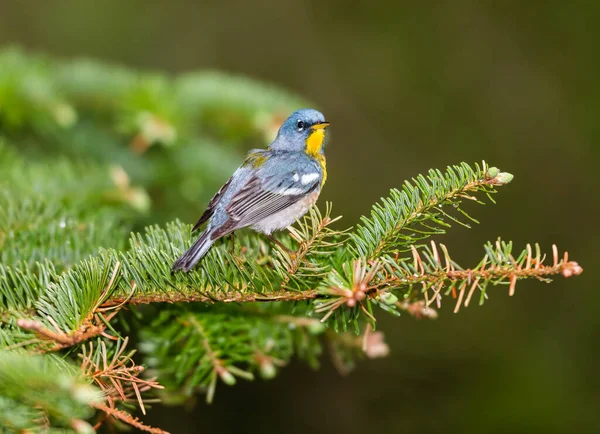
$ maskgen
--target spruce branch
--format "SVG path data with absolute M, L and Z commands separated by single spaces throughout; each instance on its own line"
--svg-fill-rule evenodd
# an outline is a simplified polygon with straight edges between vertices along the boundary
M 254 374 L 236 365 L 252 360 L 253 354 L 251 340 L 251 324 L 241 318 L 229 317 L 223 314 L 189 312 L 177 315 L 176 311 L 164 311 L 152 324 L 151 330 L 160 329 L 160 333 L 145 333 L 144 351 L 152 354 L 153 359 L 162 361 L 171 360 L 169 364 L 151 364 L 151 367 L 158 369 L 170 383 L 182 388 L 186 396 L 199 387 L 207 388 L 207 403 L 212 401 L 218 379 L 229 385 L 236 384 L 236 377 L 252 380 Z M 228 321 L 227 327 L 223 326 L 223 320 Z
M 323 215 L 315 208 L 282 239 L 289 250 L 267 244 L 256 234 L 242 233 L 241 247 L 231 252 L 223 245 L 215 246 L 195 272 L 171 275 L 169 264 L 190 244 L 189 227 L 176 221 L 165 228 L 149 227 L 144 234 L 132 234 L 128 251 L 105 249 L 60 273 L 50 262 L 36 263 L 34 267 L 0 267 L 5 278 L 0 285 L 2 298 L 3 340 L 12 348 L 25 347 L 39 351 L 53 351 L 78 345 L 98 335 L 114 339 L 107 329 L 119 336 L 109 322 L 123 307 L 154 303 L 200 302 L 214 306 L 214 312 L 167 310 L 142 330 L 144 352 L 152 356 L 146 361 L 172 388 L 181 390 L 185 397 L 201 387 L 207 390 L 207 401 L 212 401 L 218 379 L 230 385 L 239 377 L 253 379 L 253 369 L 268 379 L 295 354 L 315 365 L 322 348 L 317 338 L 325 331 L 315 326 L 316 320 L 305 317 L 314 313 L 336 332 L 353 326 L 355 333 L 366 330 L 359 340 L 341 335 L 339 339 L 328 336 L 335 364 L 344 371 L 360 356 L 376 357 L 387 351 L 380 332 L 373 332 L 376 322 L 375 306 L 397 315 L 402 309 L 417 316 L 434 317 L 432 302 L 439 307 L 442 297 L 451 294 L 456 298 L 455 311 L 468 304 L 477 289 L 483 302 L 488 284 L 508 284 L 512 296 L 517 279 L 532 278 L 543 280 L 558 273 L 567 277 L 581 273 L 581 267 L 564 256 L 561 261 L 554 246 L 552 265 L 545 265 L 538 246 L 534 255 L 531 245 L 515 257 L 510 243 L 487 244 L 485 257 L 475 268 L 463 269 L 452 260 L 445 245 L 422 246 L 417 242 L 443 229 L 447 219 L 460 221 L 439 207 L 449 205 L 460 211 L 461 200 L 476 200 L 471 194 L 480 190 L 490 194 L 495 186 L 505 184 L 511 177 L 493 168 L 472 170 L 465 165 L 449 168 L 445 175 L 433 170 L 428 177 L 417 177 L 416 186 L 406 185 L 402 193 L 393 192 L 349 238 L 356 249 L 346 250 L 347 231 L 333 230 L 330 204 Z M 105 393 L 107 404 L 93 404 L 107 415 L 142 429 L 152 430 L 117 405 L 136 400 L 144 413 L 145 409 L 141 393 L 160 386 L 156 382 L 138 377 L 142 369 L 125 354 L 119 340 L 110 347 L 116 356 L 108 362 L 109 349 L 104 342 L 83 352 L 82 369 Z M 274 314 L 244 312 L 239 304 L 277 302 Z M 289 315 L 284 301 L 308 302 L 298 316 Z M 227 304 L 236 305 L 235 315 L 218 311 Z M 297 326 L 297 333 L 290 334 L 285 324 Z M 15 326 L 29 333 L 16 337 Z M 411 251 L 411 257 L 403 257 L 404 249 Z
M 369 218 L 362 217 L 361 222 L 350 236 L 356 256 L 372 260 L 386 254 L 405 251 L 420 241 L 432 235 L 444 234 L 451 222 L 470 227 L 462 218 L 478 223 L 461 208 L 461 203 L 465 200 L 483 204 L 474 194 L 483 192 L 493 201 L 491 194 L 496 193 L 495 187 L 504 185 L 510 182 L 513 177 L 510 173 L 500 172 L 496 167 L 488 167 L 484 161 L 481 167 L 476 164 L 474 169 L 465 163 L 448 167 L 445 174 L 438 170 L 430 170 L 427 176 L 419 175 L 410 182 L 406 180 L 402 190 L 392 189 L 389 197 L 374 205 Z M 460 215 L 454 216 L 457 211 Z
M 454 313 L 458 312 L 461 305 L 468 306 L 476 290 L 480 292 L 480 305 L 487 297 L 487 285 L 509 285 L 509 296 L 514 295 L 516 284 L 519 279 L 534 278 L 548 283 L 551 276 L 561 274 L 566 278 L 580 274 L 583 270 L 577 262 L 569 261 L 567 251 L 560 258 L 556 245 L 552 247 L 552 263 L 547 265 L 537 243 L 534 252 L 530 244 L 516 256 L 512 254 L 513 245 L 499 240 L 495 244 L 489 243 L 484 246 L 486 253 L 482 260 L 473 268 L 464 269 L 452 260 L 445 245 L 431 242 L 431 248 L 411 248 L 412 256 L 411 260 L 386 256 L 370 264 L 360 260 L 344 264 L 341 270 L 333 270 L 319 292 L 325 299 L 316 301 L 315 312 L 324 314 L 322 321 L 326 321 L 334 314 L 338 314 L 334 320 L 335 326 L 341 318 L 343 328 L 351 321 L 357 330 L 360 315 L 364 314 L 374 327 L 375 321 L 370 303 L 375 303 L 385 310 L 396 313 L 398 307 L 417 316 L 437 317 L 435 312 L 429 312 L 429 307 L 434 301 L 440 309 L 442 296 L 450 294 L 456 299 Z M 403 298 L 405 302 L 398 302 L 398 295 Z
M 349 309 L 349 320 L 341 319 L 342 329 L 349 321 L 359 330 L 358 317 L 363 315 L 374 324 L 373 303 L 386 310 L 397 312 L 392 302 L 380 298 L 381 293 L 420 284 L 428 290 L 435 285 L 434 300 L 448 283 L 456 293 L 458 283 L 467 275 L 481 283 L 509 278 L 513 288 L 517 278 L 547 276 L 564 269 L 576 275 L 568 260 L 552 268 L 539 268 L 534 272 L 519 263 L 508 262 L 501 271 L 486 269 L 485 275 L 473 270 L 462 271 L 453 264 L 444 245 L 441 257 L 434 243 L 431 251 L 419 251 L 414 244 L 410 246 L 413 256 L 413 265 L 396 255 L 395 260 L 384 254 L 375 260 L 369 255 L 357 260 L 348 259 L 342 254 L 345 232 L 330 229 L 330 224 L 336 220 L 330 217 L 330 205 L 323 216 L 314 208 L 300 225 L 286 236 L 285 244 L 298 243 L 298 252 L 290 254 L 276 247 L 269 250 L 257 234 L 244 234 L 243 239 L 244 247 L 237 254 L 218 246 L 211 250 L 199 268 L 191 273 L 171 275 L 169 264 L 190 242 L 186 226 L 178 223 L 168 225 L 166 230 L 156 227 L 149 228 L 145 235 L 133 234 L 128 252 L 104 250 L 99 256 L 82 261 L 70 270 L 59 275 L 51 275 L 36 305 L 40 318 L 31 322 L 27 319 L 20 319 L 18 324 L 50 338 L 49 330 L 56 330 L 59 334 L 51 336 L 59 345 L 74 344 L 104 331 L 108 322 L 102 315 L 108 308 L 159 302 L 239 303 L 318 300 L 315 312 L 323 315 L 324 322 L 343 305 Z M 428 179 L 420 177 L 420 191 L 398 211 L 392 209 L 391 200 L 385 200 L 386 207 L 379 208 L 385 216 L 393 212 L 411 217 L 402 222 L 414 223 L 416 209 L 422 211 L 419 222 L 435 220 L 440 202 L 450 202 L 470 191 L 506 183 L 506 175 L 492 168 L 484 172 L 468 171 L 463 164 L 462 175 L 452 176 L 460 170 L 450 168 L 443 183 L 436 171 Z M 373 245 L 389 245 L 390 237 L 399 237 L 396 226 L 390 226 L 390 231 L 380 234 L 380 239 L 364 236 Z M 19 293 L 18 287 L 29 286 L 29 280 L 13 279 L 11 286 L 0 286 L 7 293 Z M 450 193 L 436 194 L 439 189 L 433 187 L 427 191 L 427 207 L 419 197 L 428 185 L 451 186 Z M 428 307 L 430 303 L 428 291 L 423 291 Z M 81 297 L 76 301 L 71 297 L 75 292 Z M 359 231 L 350 235 L 356 241 Z M 442 268 L 442 258 L 447 262 Z
M 193 307 L 163 310 L 144 330 L 141 348 L 148 356 L 150 368 L 158 373 L 169 391 L 161 397 L 170 401 L 187 397 L 198 389 L 205 390 L 207 402 L 212 402 L 218 379 L 229 385 L 235 384 L 237 377 L 249 380 L 254 378 L 254 372 L 258 372 L 263 379 L 270 379 L 275 375 L 278 367 L 285 365 L 294 354 L 315 366 L 320 352 L 318 337 L 326 330 L 318 320 L 304 317 L 305 311 L 292 315 L 279 313 L 286 311 L 283 304 L 270 305 L 251 305 L 244 309 L 226 308 L 205 310 Z

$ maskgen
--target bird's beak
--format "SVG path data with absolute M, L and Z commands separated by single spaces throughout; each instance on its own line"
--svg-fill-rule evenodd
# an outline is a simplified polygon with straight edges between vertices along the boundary
M 312 130 L 319 130 L 327 128 L 330 124 L 329 122 L 325 122 L 317 124 L 316 124 L 311 127 Z

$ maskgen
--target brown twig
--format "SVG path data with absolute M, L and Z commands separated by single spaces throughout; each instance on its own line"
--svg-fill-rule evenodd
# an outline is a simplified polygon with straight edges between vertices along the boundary
M 432 271 L 426 271 L 420 254 L 416 248 L 412 248 L 414 267 L 417 272 L 413 273 L 406 271 L 402 275 L 393 274 L 372 284 L 368 289 L 376 289 L 388 286 L 422 284 L 427 307 L 437 298 L 442 287 L 450 283 L 453 297 L 457 299 L 455 309 L 457 313 L 464 300 L 464 306 L 468 306 L 476 287 L 481 289 L 480 282 L 492 280 L 505 279 L 509 281 L 509 296 L 514 295 L 517 280 L 521 278 L 532 278 L 543 279 L 548 276 L 560 274 L 567 278 L 575 275 L 579 275 L 583 270 L 576 261 L 568 261 L 568 255 L 566 251 L 561 261 L 559 260 L 557 247 L 553 244 L 553 265 L 543 265 L 544 258 L 533 258 L 531 246 L 527 245 L 527 253 L 520 265 L 511 255 L 504 261 L 500 252 L 500 245 L 498 241 L 497 246 L 498 264 L 492 264 L 488 266 L 488 256 L 486 255 L 482 261 L 480 266 L 474 269 L 457 270 L 451 262 L 445 246 L 441 245 L 444 251 L 446 259 L 446 265 L 444 266 L 439 256 L 434 253 L 434 258 L 437 268 Z M 428 299 L 428 289 L 434 287 L 434 299 Z M 461 282 L 457 295 L 455 291 L 457 282 Z M 468 288 L 467 299 L 463 299 Z
M 158 428 L 151 427 L 143 423 L 137 418 L 122 410 L 110 407 L 103 403 L 97 403 L 92 405 L 95 408 L 111 416 L 112 417 L 121 421 L 140 430 L 154 434 L 170 434 L 166 431 L 162 430 Z
M 299 292 L 281 290 L 262 293 L 238 292 L 230 291 L 211 294 L 210 297 L 200 293 L 184 293 L 180 292 L 169 294 L 163 292 L 154 294 L 135 295 L 129 298 L 121 297 L 110 298 L 101 307 L 107 307 L 125 303 L 132 305 L 155 303 L 170 303 L 193 302 L 200 302 L 212 304 L 216 302 L 223 303 L 243 303 L 264 302 L 287 301 L 299 301 L 317 298 L 318 294 L 316 290 L 310 290 Z
M 391 289 L 416 285 L 422 287 L 423 304 L 421 314 L 436 300 L 438 309 L 441 305 L 441 289 L 447 286 L 456 300 L 454 312 L 458 312 L 462 304 L 468 305 L 476 288 L 482 289 L 481 282 L 505 280 L 509 281 L 509 295 L 513 296 L 518 278 L 532 277 L 542 280 L 548 276 L 561 274 L 566 277 L 580 274 L 583 270 L 575 261 L 568 261 L 568 255 L 565 251 L 562 261 L 558 260 L 558 249 L 553 245 L 553 265 L 543 265 L 544 258 L 533 258 L 530 245 L 527 249 L 527 255 L 518 263 L 511 255 L 503 259 L 500 242 L 496 244 L 497 263 L 488 266 L 488 255 L 481 261 L 481 265 L 473 269 L 456 269 L 444 245 L 440 245 L 443 252 L 444 264 L 436 246 L 432 241 L 432 254 L 433 266 L 429 261 L 427 269 L 421 254 L 415 247 L 411 245 L 413 270 L 401 267 L 394 271 L 379 266 L 377 262 L 371 264 L 370 270 L 363 261 L 355 261 L 353 266 L 354 274 L 352 283 L 349 288 L 331 287 L 320 293 L 334 297 L 317 305 L 314 311 L 325 313 L 322 319 L 324 321 L 343 305 L 350 307 L 359 306 L 367 316 L 374 320 L 361 301 L 366 297 L 373 298 L 387 295 Z M 408 305 L 393 304 L 408 311 Z M 429 298 L 429 289 L 433 289 L 433 298 Z M 399 262 L 398 258 L 394 261 Z
M 58 329 L 56 332 L 48 329 L 41 322 L 34 320 L 21 318 L 17 320 L 17 325 L 23 329 L 32 331 L 43 339 L 54 341 L 55 345 L 49 351 L 53 351 L 72 346 L 98 335 L 102 334 L 106 328 L 103 324 L 95 325 L 88 322 L 84 323 L 79 329 L 71 333 L 66 333 Z

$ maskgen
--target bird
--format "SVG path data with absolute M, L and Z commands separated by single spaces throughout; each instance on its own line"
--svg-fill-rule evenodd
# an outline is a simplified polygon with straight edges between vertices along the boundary
M 192 232 L 197 231 L 206 224 L 198 238 L 186 252 L 172 264 L 172 273 L 180 270 L 187 272 L 194 268 L 217 240 L 239 229 L 248 227 L 267 236 L 277 242 L 270 234 L 275 231 L 287 228 L 304 215 L 317 200 L 327 178 L 326 163 L 324 150 L 327 139 L 326 129 L 330 124 L 321 112 L 308 108 L 295 111 L 283 122 L 275 138 L 266 149 L 256 149 L 250 150 L 244 162 L 210 200 L 205 211 L 194 226 Z

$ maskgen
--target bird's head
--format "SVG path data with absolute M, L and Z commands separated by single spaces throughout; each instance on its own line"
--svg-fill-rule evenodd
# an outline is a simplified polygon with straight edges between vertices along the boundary
M 276 150 L 304 152 L 315 157 L 323 152 L 325 141 L 325 129 L 330 125 L 326 121 L 324 115 L 318 111 L 313 109 L 302 109 L 294 112 L 286 119 L 280 128 L 276 138 L 270 146 L 271 149 Z

